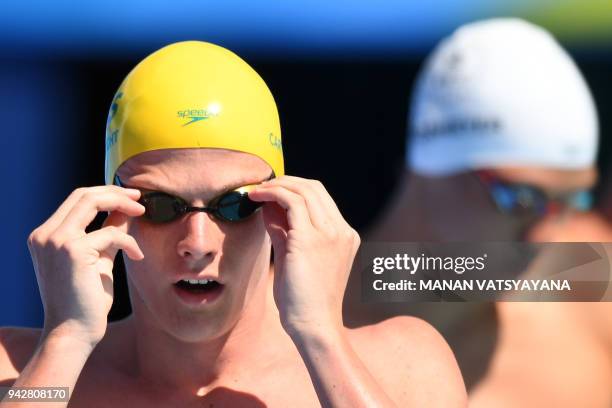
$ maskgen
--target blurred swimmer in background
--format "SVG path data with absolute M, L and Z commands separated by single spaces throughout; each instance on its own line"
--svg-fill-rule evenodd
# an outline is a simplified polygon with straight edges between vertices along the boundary
M 381 217 L 364 236 L 366 241 L 387 242 L 473 242 L 534 240 L 553 241 L 574 219 L 587 216 L 592 201 L 590 192 L 597 180 L 595 162 L 598 146 L 598 121 L 593 99 L 585 81 L 572 59 L 548 32 L 520 19 L 493 19 L 462 26 L 438 45 L 426 62 L 418 78 L 411 103 L 405 171 L 394 197 Z M 456 355 L 469 388 L 475 386 L 473 405 L 478 407 L 529 406 L 610 406 L 611 389 L 610 348 L 602 353 L 600 327 L 589 326 L 586 319 L 591 306 L 577 307 L 575 303 L 482 303 L 363 304 L 348 296 L 345 300 L 347 319 L 358 325 L 400 314 L 415 314 L 429 321 L 443 333 Z M 597 215 L 592 219 L 599 232 L 582 240 L 599 241 L 608 234 L 608 225 Z M 359 286 L 359 276 L 351 277 L 351 285 Z

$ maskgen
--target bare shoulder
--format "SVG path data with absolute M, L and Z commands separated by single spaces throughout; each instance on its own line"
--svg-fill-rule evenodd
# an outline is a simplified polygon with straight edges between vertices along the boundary
M 348 330 L 349 341 L 360 358 L 383 387 L 397 402 L 417 404 L 413 406 L 444 407 L 467 407 L 467 397 L 464 383 L 454 355 L 447 343 L 438 331 L 422 319 L 408 316 L 398 316 L 375 324 Z
M 33 354 L 39 340 L 41 330 L 32 328 L 0 327 L 0 385 L 9 385 L 17 378 Z

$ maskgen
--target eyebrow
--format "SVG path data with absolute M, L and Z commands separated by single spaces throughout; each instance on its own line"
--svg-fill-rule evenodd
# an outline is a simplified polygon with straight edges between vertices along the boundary
M 142 190 L 149 192 L 157 191 L 167 193 L 171 195 L 178 196 L 182 195 L 171 188 L 166 188 L 158 185 L 153 182 L 152 183 L 145 180 L 145 184 L 152 186 L 152 188 L 144 187 L 140 187 L 131 185 L 127 185 L 116 175 L 116 180 L 120 182 L 120 186 L 127 188 L 131 188 L 135 189 Z M 213 198 L 216 195 L 221 194 L 225 192 L 237 189 L 244 186 L 256 184 L 273 179 L 275 176 L 273 172 L 268 177 L 262 180 L 260 179 L 250 182 L 244 181 L 237 183 L 234 182 L 228 183 L 220 187 L 216 192 L 212 194 Z

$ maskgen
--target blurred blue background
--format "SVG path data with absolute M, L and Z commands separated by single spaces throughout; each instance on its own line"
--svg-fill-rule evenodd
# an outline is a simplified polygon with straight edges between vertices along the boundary
M 522 16 L 551 30 L 575 57 L 595 95 L 602 121 L 601 169 L 607 169 L 610 100 L 612 92 L 612 2 L 600 0 L 516 0 L 444 0 L 421 2 L 399 0 L 375 1 L 233 1 L 213 2 L 189 1 L 95 1 L 82 2 L 62 1 L 4 1 L 0 15 L 0 122 L 2 126 L 3 173 L 6 181 L 1 211 L 3 219 L 2 258 L 5 264 L 0 292 L 0 325 L 41 326 L 43 316 L 35 276 L 26 244 L 28 233 L 47 219 L 68 194 L 76 187 L 103 183 L 104 127 L 108 106 L 117 86 L 135 63 L 159 47 L 178 40 L 197 39 L 224 45 L 248 60 L 267 81 L 279 104 L 289 173 L 322 179 L 351 223 L 358 228 L 368 224 L 392 189 L 402 163 L 408 97 L 414 77 L 425 55 L 441 39 L 462 23 L 494 16 Z M 117 301 L 110 318 L 117 318 L 129 313 L 125 292 L 124 278 L 117 278 Z M 361 198 L 355 203 L 355 189 Z

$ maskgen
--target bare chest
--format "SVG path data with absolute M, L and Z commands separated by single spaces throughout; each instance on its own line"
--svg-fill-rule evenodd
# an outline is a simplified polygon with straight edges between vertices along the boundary
M 297 365 L 263 371 L 250 376 L 250 381 L 231 381 L 211 386 L 204 390 L 189 392 L 184 392 L 174 389 L 150 386 L 137 379 L 116 375 L 102 375 L 91 370 L 83 372 L 71 397 L 69 407 L 85 407 L 89 408 L 122 407 L 136 408 L 143 407 L 204 407 L 208 408 L 231 407 L 257 408 L 270 407 L 316 407 L 320 405 L 307 371 L 303 366 Z

